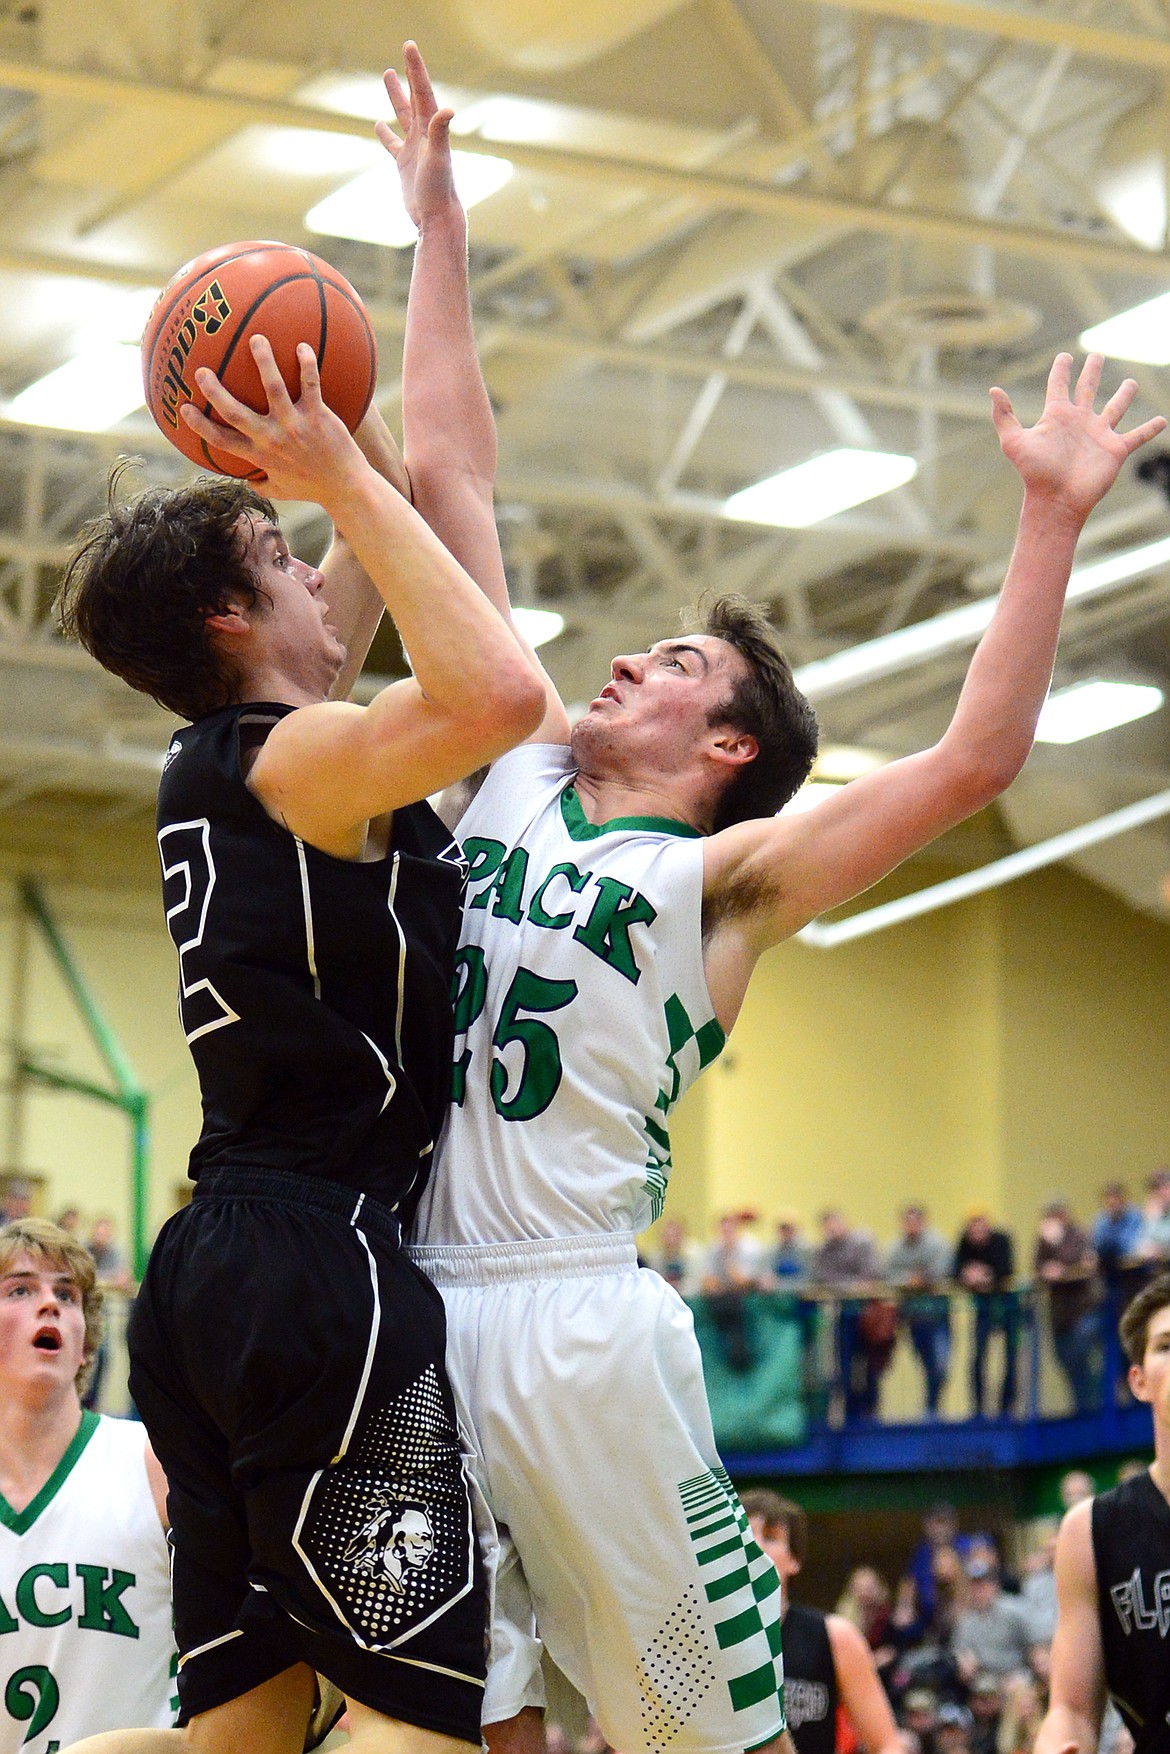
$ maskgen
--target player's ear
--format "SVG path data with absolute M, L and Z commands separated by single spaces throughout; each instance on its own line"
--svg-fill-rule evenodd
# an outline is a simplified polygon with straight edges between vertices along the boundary
M 712 727 L 710 749 L 713 759 L 724 765 L 738 767 L 755 759 L 759 752 L 758 740 L 750 733 L 729 725 Z
M 1128 1385 L 1136 1400 L 1144 1402 L 1148 1402 L 1151 1398 L 1147 1388 L 1144 1370 L 1140 1364 L 1130 1365 L 1127 1375 Z
M 204 626 L 229 638 L 238 638 L 249 631 L 251 625 L 245 608 L 242 603 L 229 599 L 222 610 L 207 615 L 204 619 Z

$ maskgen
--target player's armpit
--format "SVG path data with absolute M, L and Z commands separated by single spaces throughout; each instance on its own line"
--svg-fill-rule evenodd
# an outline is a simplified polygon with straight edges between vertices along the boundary
M 307 842 L 339 857 L 360 857 L 368 821 L 442 790 L 505 752 L 517 743 L 517 711 L 510 697 L 480 701 L 455 714 L 429 700 L 412 678 L 384 689 L 367 708 L 341 701 L 306 706 L 286 716 L 273 729 L 249 772 L 247 784 L 271 815 Z

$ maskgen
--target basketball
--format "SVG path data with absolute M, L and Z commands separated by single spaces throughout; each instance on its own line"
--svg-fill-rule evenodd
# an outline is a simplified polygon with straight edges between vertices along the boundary
M 142 343 L 142 373 L 147 406 L 161 431 L 194 464 L 226 475 L 258 479 L 260 474 L 243 459 L 209 445 L 180 418 L 181 405 L 189 401 L 212 419 L 218 418 L 198 389 L 193 375 L 200 366 L 212 368 L 231 395 L 261 413 L 268 404 L 249 344 L 251 336 L 262 333 L 270 341 L 277 365 L 294 401 L 301 391 L 296 349 L 301 341 L 311 345 L 317 358 L 323 399 L 353 432 L 370 404 L 376 378 L 376 346 L 370 321 L 358 293 L 338 271 L 306 249 L 269 241 L 251 241 L 221 246 L 185 264 L 163 290 L 150 313 Z

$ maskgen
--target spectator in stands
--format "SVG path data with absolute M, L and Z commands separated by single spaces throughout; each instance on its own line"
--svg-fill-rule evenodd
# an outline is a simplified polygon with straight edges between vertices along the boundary
M 951 1251 L 943 1237 L 927 1225 L 927 1213 L 922 1205 L 912 1202 L 901 1213 L 902 1234 L 887 1256 L 886 1277 L 903 1293 L 900 1312 L 925 1373 L 925 1409 L 928 1416 L 937 1417 L 940 1397 L 946 1380 L 950 1354 L 950 1315 L 946 1287 L 950 1275 Z
M 972 1713 L 964 1703 L 944 1702 L 939 1709 L 934 1736 L 935 1754 L 971 1754 L 973 1721 Z
M 934 1578 L 933 1565 L 935 1553 L 942 1548 L 954 1548 L 960 1539 L 958 1517 L 953 1505 L 945 1501 L 939 1501 L 930 1507 L 923 1516 L 921 1537 L 911 1554 L 906 1573 L 914 1584 L 920 1614 L 928 1621 L 934 1610 Z
M 1045 1205 L 1034 1252 L 1035 1275 L 1047 1286 L 1051 1330 L 1056 1357 L 1067 1380 L 1076 1413 L 1086 1413 L 1100 1406 L 1100 1285 L 1096 1271 L 1096 1258 L 1086 1233 L 1072 1218 L 1064 1199 L 1052 1199 Z
M 986 1211 L 979 1208 L 970 1214 L 958 1241 L 952 1268 L 952 1277 L 973 1295 L 975 1321 L 971 1368 L 972 1413 L 981 1418 L 985 1412 L 986 1362 L 990 1340 L 996 1332 L 1003 1335 L 1004 1365 L 999 1401 L 1001 1415 L 1010 1415 L 1014 1410 L 1017 1382 L 1017 1354 L 1020 1322 L 1018 1296 L 1012 1285 L 1015 1270 L 1012 1240 L 1006 1231 L 994 1228 Z
M 839 1706 L 843 1711 L 860 1747 L 868 1754 L 901 1754 L 895 1722 L 875 1667 L 872 1652 L 857 1627 L 839 1615 L 826 1615 L 790 1601 L 789 1584 L 799 1572 L 807 1551 L 807 1522 L 802 1508 L 770 1491 L 754 1489 L 742 1497 L 756 1542 L 774 1565 L 780 1582 L 785 1663 L 784 1689 L 786 1714 L 797 1754 L 835 1754 Z
M 1134 1276 L 1141 1273 L 1140 1251 L 1144 1227 L 1143 1215 L 1139 1207 L 1128 1199 L 1127 1190 L 1122 1182 L 1114 1181 L 1105 1185 L 1101 1194 L 1101 1206 L 1091 1226 L 1090 1239 L 1097 1258 L 1099 1270 L 1106 1286 L 1110 1288 L 1131 1286 L 1135 1290 Z
M 32 1215 L 33 1199 L 32 1183 L 21 1177 L 14 1177 L 8 1180 L 3 1192 L 3 1199 L 0 1203 L 0 1224 L 19 1221 Z
M 1079 1503 L 1094 1496 L 1097 1489 L 1093 1476 L 1084 1469 L 1073 1469 L 1066 1472 L 1059 1481 L 1058 1492 L 1063 1510 L 1067 1512 Z M 1140 1472 L 1144 1472 L 1146 1464 L 1142 1463 L 1137 1465 Z
M 829 1207 L 820 1214 L 822 1242 L 809 1259 L 809 1281 L 820 1290 L 835 1293 L 840 1300 L 837 1325 L 838 1371 L 846 1422 L 876 1417 L 880 1376 L 892 1354 L 893 1334 L 883 1337 L 867 1330 L 864 1315 L 882 1271 L 872 1237 L 866 1231 L 851 1229 L 839 1209 Z
M 933 1754 L 935 1729 L 937 1724 L 939 1702 L 933 1691 L 924 1687 L 913 1687 L 903 1697 L 899 1716 L 902 1728 L 915 1738 L 921 1754 Z
M 996 1754 L 998 1733 L 1004 1705 L 1004 1692 L 1001 1678 L 986 1671 L 979 1671 L 973 1678 L 969 1686 L 968 1705 L 972 1719 L 970 1734 L 971 1754 Z
M 1050 1644 L 1056 1627 L 1057 1603 L 1054 1567 L 1056 1539 L 1059 1527 L 1059 1518 L 1044 1518 L 1034 1524 L 1030 1535 L 1028 1552 L 1025 1561 L 1020 1596 L 1029 1613 L 1034 1644 Z
M 685 1222 L 679 1218 L 665 1217 L 660 1222 L 655 1245 L 647 1251 L 646 1263 L 657 1271 L 683 1297 L 694 1296 L 700 1288 L 702 1247 L 688 1237 Z
M 1162 1167 L 1153 1172 L 1148 1181 L 1148 1196 L 1143 1213 L 1143 1229 L 1138 1252 L 1146 1262 L 1163 1263 L 1170 1261 L 1170 1168 Z
M 776 1218 L 775 1239 L 767 1268 L 782 1289 L 793 1289 L 796 1282 L 803 1281 L 808 1275 L 809 1252 L 801 1237 L 798 1218 L 793 1211 L 784 1211 Z
M 94 1262 L 98 1283 L 104 1295 L 113 1292 L 125 1295 L 130 1291 L 132 1281 L 123 1254 L 115 1243 L 113 1221 L 107 1216 L 99 1216 L 94 1220 L 84 1246 Z M 88 1383 L 82 1396 L 82 1405 L 87 1410 L 96 1410 L 109 1365 L 110 1349 L 108 1325 L 104 1325 Z
M 55 1221 L 58 1228 L 62 1230 L 70 1237 L 76 1237 L 80 1227 L 80 1212 L 76 1206 L 68 1206 L 62 1209 Z
M 718 1238 L 706 1256 L 701 1285 L 728 1366 L 735 1371 L 746 1371 L 753 1363 L 744 1303 L 745 1294 L 761 1286 L 765 1277 L 761 1246 L 747 1231 L 747 1225 L 754 1221 L 754 1212 L 727 1213 L 718 1220 Z
M 966 1567 L 969 1589 L 968 1605 L 958 1616 L 955 1626 L 954 1643 L 960 1673 L 968 1687 L 977 1673 L 986 1672 L 1003 1678 L 1027 1671 L 1031 1650 L 1034 1643 L 1028 1613 L 1021 1600 L 1003 1593 L 996 1567 L 984 1557 L 969 1560 Z

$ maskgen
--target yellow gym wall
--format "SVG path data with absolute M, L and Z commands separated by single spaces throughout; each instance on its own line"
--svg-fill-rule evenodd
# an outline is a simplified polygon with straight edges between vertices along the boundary
M 769 1220 L 781 1207 L 793 1207 L 807 1228 L 829 1203 L 884 1242 L 892 1238 L 901 1202 L 923 1199 L 943 1234 L 955 1235 L 970 1207 L 983 1202 L 1024 1241 L 1033 1235 L 1039 1202 L 1057 1190 L 1086 1218 L 1094 1209 L 1101 1181 L 1118 1175 L 1139 1193 L 1145 1176 L 1170 1153 L 1170 928 L 1139 916 L 1071 871 L 1052 870 L 829 952 L 790 942 L 764 958 L 723 1057 L 679 1105 L 672 1131 L 675 1167 L 670 1209 L 704 1238 L 719 1212 L 750 1207 Z M 923 864 L 914 871 L 917 884 L 940 875 Z

